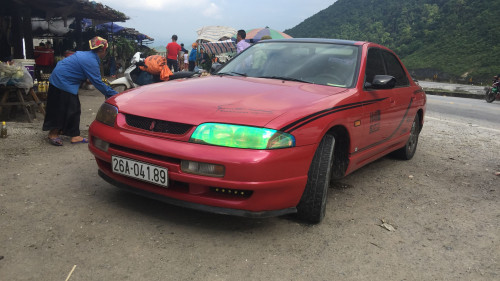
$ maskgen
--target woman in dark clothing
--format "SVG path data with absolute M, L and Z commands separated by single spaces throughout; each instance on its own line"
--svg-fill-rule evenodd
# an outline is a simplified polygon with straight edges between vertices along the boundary
M 57 146 L 64 145 L 59 135 L 63 134 L 71 137 L 71 143 L 88 143 L 87 139 L 80 136 L 80 121 L 81 107 L 78 95 L 80 84 L 84 81 L 89 80 L 107 98 L 116 94 L 117 92 L 103 82 L 101 78 L 100 69 L 100 59 L 105 57 L 108 45 L 106 40 L 100 37 L 95 37 L 89 41 L 91 51 L 77 52 L 61 61 L 56 66 L 49 79 L 50 84 L 48 92 L 47 101 L 46 113 L 43 126 L 43 131 L 49 131 L 48 135 L 48 139 L 51 144 Z

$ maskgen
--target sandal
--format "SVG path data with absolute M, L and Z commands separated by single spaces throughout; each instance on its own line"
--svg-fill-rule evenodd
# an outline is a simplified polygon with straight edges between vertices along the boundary
M 62 142 L 61 138 L 57 137 L 56 138 L 52 138 L 48 137 L 49 143 L 55 146 L 63 146 L 63 142 Z
M 82 140 L 74 142 L 71 142 L 71 144 L 86 143 L 88 143 L 88 139 L 87 138 L 83 138 Z

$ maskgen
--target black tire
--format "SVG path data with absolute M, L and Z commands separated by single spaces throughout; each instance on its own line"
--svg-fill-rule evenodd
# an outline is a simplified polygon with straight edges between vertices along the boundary
M 496 94 L 494 92 L 493 94 L 492 88 L 488 88 L 488 89 L 485 94 L 485 99 L 488 103 L 492 103 L 496 98 Z
M 308 223 L 319 223 L 324 218 L 326 209 L 327 195 L 329 185 L 331 176 L 331 171 L 333 160 L 333 154 L 335 142 L 334 136 L 327 134 L 323 138 L 318 147 L 313 158 L 308 174 L 308 178 L 304 192 L 298 205 L 297 206 L 297 217 L 302 220 Z
M 111 88 L 117 92 L 120 93 L 126 90 L 127 90 L 127 86 L 124 84 L 117 84 L 115 85 L 111 85 Z
M 408 160 L 412 159 L 416 151 L 420 130 L 421 132 L 420 125 L 419 116 L 417 115 L 414 119 L 410 132 L 410 135 L 408 140 L 404 147 L 400 148 L 391 154 L 397 158 L 404 160 Z

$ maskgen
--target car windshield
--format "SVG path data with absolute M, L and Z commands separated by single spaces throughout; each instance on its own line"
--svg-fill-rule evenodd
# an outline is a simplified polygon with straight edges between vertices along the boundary
M 348 88 L 353 87 L 356 77 L 359 53 L 358 46 L 324 43 L 293 42 L 275 41 L 269 41 L 256 44 L 252 46 L 226 64 L 226 65 L 216 73 L 220 75 L 255 77 L 269 79 L 277 79 L 302 82 L 323 85 Z

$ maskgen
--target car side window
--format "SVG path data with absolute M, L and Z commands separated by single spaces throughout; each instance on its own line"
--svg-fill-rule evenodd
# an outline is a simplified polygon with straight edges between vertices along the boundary
M 373 83 L 372 82 L 375 75 L 383 75 L 386 73 L 384 64 L 383 59 L 381 55 L 380 50 L 375 48 L 372 48 L 368 50 L 367 62 L 365 76 L 365 82 Z
M 382 51 L 385 62 L 386 63 L 387 75 L 390 75 L 396 78 L 396 87 L 400 87 L 409 86 L 409 80 L 405 72 L 398 59 L 391 53 L 386 51 Z

